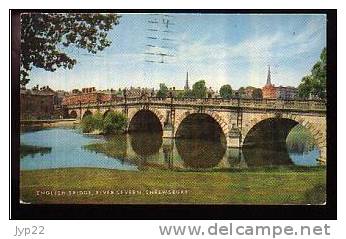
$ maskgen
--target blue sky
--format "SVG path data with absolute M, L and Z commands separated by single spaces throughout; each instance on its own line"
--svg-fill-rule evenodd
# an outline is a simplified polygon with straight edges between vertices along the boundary
M 272 74 L 272 82 L 276 85 L 297 86 L 303 76 L 309 73 L 312 66 L 318 60 L 322 48 L 326 46 L 326 15 L 305 15 L 231 14 L 170 14 L 170 18 L 160 15 L 138 14 L 122 14 L 120 22 L 109 34 L 112 44 L 109 48 L 95 55 L 88 54 L 85 50 L 72 48 L 62 50 L 76 57 L 77 63 L 72 70 L 59 69 L 55 72 L 47 72 L 41 69 L 33 69 L 31 73 L 29 87 L 37 84 L 42 85 L 48 85 L 52 88 L 68 90 L 85 87 L 94 86 L 98 89 L 103 89 L 136 86 L 158 88 L 160 82 L 170 87 L 183 88 L 187 70 L 190 77 L 190 84 L 202 79 L 206 81 L 207 86 L 218 90 L 224 84 L 230 84 L 234 89 L 249 85 L 261 87 L 266 83 L 267 66 L 271 64 Z M 158 55 L 153 56 L 147 53 L 166 53 L 173 56 L 163 58 L 164 64 L 158 63 L 162 61 L 162 57 Z M 168 29 L 170 33 L 162 32 L 167 29 L 167 24 L 163 24 L 163 18 L 170 19 Z M 159 31 L 148 31 L 149 27 Z M 152 35 L 158 39 L 148 39 Z M 152 44 L 155 48 L 146 46 Z M 152 21 L 159 23 L 148 23 Z

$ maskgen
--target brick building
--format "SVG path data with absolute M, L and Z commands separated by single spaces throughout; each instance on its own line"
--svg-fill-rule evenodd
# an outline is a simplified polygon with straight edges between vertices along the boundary
M 297 88 L 289 86 L 285 87 L 286 86 L 280 86 L 276 87 L 275 85 L 271 83 L 271 77 L 270 66 L 268 69 L 268 73 L 266 85 L 262 88 L 263 98 L 266 99 L 279 99 L 288 100 L 295 99 L 297 96 L 298 92 Z
M 29 89 L 20 89 L 20 118 L 24 120 L 27 119 L 49 119 L 53 117 L 54 111 L 54 93 L 43 90 L 39 90 L 38 87 L 31 90 Z
M 62 105 L 72 105 L 85 104 L 104 103 L 124 98 L 123 91 L 119 90 L 117 91 L 112 89 L 108 90 L 99 91 L 94 87 L 87 88 L 82 88 L 81 90 L 77 89 L 73 89 L 71 94 L 67 95 L 63 98 Z M 154 89 L 145 88 L 141 88 L 129 87 L 131 88 L 125 89 L 127 98 L 130 98 L 146 96 L 153 96 L 155 92 L 154 93 Z
M 297 88 L 288 86 L 289 87 L 280 86 L 278 87 L 276 87 L 277 95 L 277 99 L 284 99 L 288 100 L 297 98 L 298 93 L 298 89 Z
M 117 96 L 115 93 L 97 91 L 94 86 L 89 88 L 82 88 L 82 92 L 77 89 L 72 90 L 72 94 L 67 95 L 63 98 L 62 105 L 69 105 L 88 104 L 99 103 L 103 103 L 116 100 Z
M 148 97 L 156 95 L 155 94 L 155 92 L 154 88 L 147 88 L 135 87 L 131 87 L 129 88 L 125 88 L 126 90 L 126 94 L 128 98 L 130 98 L 146 96 Z

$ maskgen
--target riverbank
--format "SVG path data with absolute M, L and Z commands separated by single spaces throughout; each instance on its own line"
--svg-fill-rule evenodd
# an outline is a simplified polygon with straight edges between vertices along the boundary
M 165 171 L 152 169 L 143 171 L 125 171 L 105 169 L 84 168 L 51 169 L 20 172 L 20 184 L 21 200 L 25 202 L 40 203 L 111 204 L 148 204 L 173 203 L 198 204 L 322 204 L 325 200 L 325 188 L 326 176 L 325 167 L 318 167 L 306 168 L 302 167 L 294 169 L 286 168 L 280 168 L 236 171 L 230 172 L 183 172 Z
M 74 119 L 58 119 L 56 120 L 22 120 L 20 121 L 20 125 L 23 127 L 41 127 L 42 129 L 47 128 L 67 127 L 71 127 L 74 126 L 79 125 L 79 124 L 78 120 Z

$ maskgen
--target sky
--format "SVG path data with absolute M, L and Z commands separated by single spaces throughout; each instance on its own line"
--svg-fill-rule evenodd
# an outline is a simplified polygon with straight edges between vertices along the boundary
M 52 89 L 71 90 L 77 88 L 94 86 L 98 89 L 115 89 L 133 86 L 140 87 L 158 88 L 160 83 L 164 83 L 169 87 L 175 86 L 178 90 L 185 86 L 186 72 L 188 72 L 190 85 L 199 80 L 205 80 L 207 86 L 217 90 L 224 84 L 230 84 L 233 89 L 249 86 L 262 87 L 266 82 L 268 68 L 270 64 L 272 83 L 276 85 L 291 86 L 298 86 L 303 76 L 308 75 L 314 63 L 318 61 L 321 51 L 326 45 L 326 16 L 322 14 L 273 14 L 193 14 L 170 14 L 166 16 L 155 14 L 122 14 L 119 23 L 108 34 L 112 42 L 111 46 L 95 55 L 89 53 L 85 50 L 72 47 L 61 49 L 77 59 L 77 63 L 72 70 L 60 69 L 54 72 L 50 72 L 35 68 L 31 71 L 29 88 L 35 85 L 49 85 Z M 170 56 L 160 56 L 161 52 Z

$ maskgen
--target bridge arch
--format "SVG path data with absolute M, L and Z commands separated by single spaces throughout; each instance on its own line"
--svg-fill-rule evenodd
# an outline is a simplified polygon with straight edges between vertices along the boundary
M 108 113 L 113 112 L 115 112 L 111 109 L 106 110 L 103 114 L 103 118 L 105 118 L 106 117 Z
M 178 117 L 175 123 L 175 139 L 176 148 L 184 163 L 185 167 L 192 168 L 212 168 L 218 165 L 222 159 L 226 151 L 227 145 L 227 125 L 219 115 L 211 111 L 200 112 L 192 111 L 193 112 L 187 111 Z M 190 139 L 198 139 L 196 140 L 188 140 Z
M 128 132 L 129 130 L 130 134 L 132 132 L 149 132 L 147 131 L 154 132 L 162 132 L 163 130 L 163 116 L 156 111 L 151 110 L 147 109 L 141 109 L 137 111 L 129 118 Z
M 92 111 L 88 110 L 86 110 L 83 115 L 82 118 L 87 117 L 85 116 L 93 115 Z
M 75 119 L 79 116 L 78 115 L 77 111 L 73 110 L 69 113 L 68 117 L 71 118 Z
M 271 141 L 271 137 L 276 137 L 276 140 L 280 140 L 286 142 L 286 138 L 293 127 L 299 124 L 305 127 L 311 134 L 314 140 L 316 146 L 320 152 L 320 156 L 319 161 L 326 162 L 326 138 L 325 125 L 315 122 L 311 119 L 298 115 L 291 114 L 282 114 L 278 115 L 274 114 L 266 114 L 256 118 L 250 121 L 247 126 L 242 129 L 242 142 L 243 148 L 248 146 L 255 142 L 259 137 L 267 139 L 263 143 Z M 274 132 L 274 135 L 269 135 Z
M 195 136 L 198 138 L 209 138 L 226 140 L 227 135 L 228 131 L 228 127 L 226 123 L 217 113 L 208 111 L 204 112 L 193 112 L 191 113 L 188 111 L 177 119 L 175 123 L 175 130 L 174 134 L 176 138 L 185 137 Z M 198 135 L 185 135 L 192 133 Z

